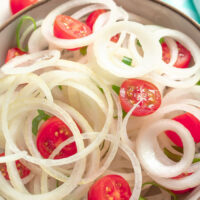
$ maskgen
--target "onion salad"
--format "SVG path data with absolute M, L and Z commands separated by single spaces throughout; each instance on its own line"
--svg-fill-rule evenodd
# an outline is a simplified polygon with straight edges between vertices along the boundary
M 117 6 L 113 0 L 71 0 L 53 9 L 44 19 L 36 22 L 31 16 L 23 16 L 19 21 L 16 32 L 16 45 L 9 49 L 4 63 L 1 67 L 0 76 L 0 184 L 0 199 L 15 200 L 87 200 L 145 200 L 150 199 L 159 200 L 163 199 L 167 200 L 176 199 L 181 195 L 186 199 L 196 200 L 200 198 L 200 85 L 200 50 L 196 43 L 187 35 L 179 31 L 152 24 L 149 20 L 128 12 Z

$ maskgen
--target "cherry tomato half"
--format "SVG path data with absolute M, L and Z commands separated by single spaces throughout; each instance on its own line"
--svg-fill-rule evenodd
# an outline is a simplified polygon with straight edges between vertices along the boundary
M 13 14 L 14 14 L 31 5 L 39 1 L 37 0 L 10 0 L 10 7 Z
M 94 183 L 91 187 L 88 193 L 88 200 L 123 200 L 129 200 L 129 199 L 131 195 L 131 191 L 130 187 L 128 183 L 125 179 L 120 176 L 116 175 L 108 175 L 103 177 Z
M 24 52 L 17 48 L 11 48 L 10 50 L 9 48 L 6 58 L 5 63 L 6 63 L 13 58 L 15 58 L 17 56 L 23 55 L 27 53 L 25 52 Z
M 193 115 L 189 113 L 187 113 L 180 115 L 175 117 L 175 118 L 172 119 L 175 120 L 185 126 L 190 132 L 195 142 L 196 143 L 200 142 L 200 133 L 199 135 L 200 129 L 200 121 Z M 182 142 L 180 138 L 175 132 L 171 131 L 165 131 L 166 135 L 170 138 L 173 143 L 180 147 L 184 147 L 183 146 Z
M 29 175 L 30 174 L 30 170 L 25 166 L 18 160 L 16 162 L 16 166 L 20 175 L 21 179 L 22 179 Z M 5 163 L 0 163 L 0 170 L 2 174 L 5 178 L 5 179 L 10 180 L 7 170 L 7 167 Z M 5 155 L 3 152 L 1 155 L 0 153 L 0 157 L 6 156 Z
M 40 153 L 44 158 L 48 158 L 56 147 L 64 141 L 73 136 L 72 132 L 71 131 L 66 125 L 63 121 L 58 118 L 54 116 L 50 118 L 43 123 L 39 129 L 36 144 L 37 142 L 37 147 Z M 77 152 L 77 148 L 75 142 L 72 143 L 66 146 L 62 149 L 58 155 L 56 155 L 54 159 L 58 159 L 65 158 L 71 156 Z M 82 132 L 79 127 L 80 132 Z
M 170 190 L 176 194 L 182 194 L 190 192 L 195 188 L 186 188 L 188 189 L 180 190 Z M 172 178 L 174 179 L 180 179 L 191 175 L 193 173 L 183 173 L 178 176 Z
M 91 31 L 90 27 L 89 27 L 85 24 L 69 16 L 63 15 L 58 15 L 55 20 L 54 25 L 54 35 L 59 38 L 66 39 L 75 39 L 84 37 L 90 35 L 92 31 Z
M 121 105 L 122 107 L 125 112 L 129 112 L 133 106 L 134 105 L 141 101 L 138 106 L 133 112 L 132 115 L 137 116 L 143 116 L 151 114 L 157 110 L 160 106 L 161 102 L 161 95 L 157 87 L 151 83 L 144 80 L 136 79 L 126 79 L 122 84 L 120 88 L 120 99 Z
M 91 28 L 92 31 L 93 29 L 93 27 L 98 17 L 102 14 L 107 12 L 107 10 L 103 9 L 99 9 L 97 10 L 96 10 L 91 13 L 90 14 L 86 20 L 86 24 Z M 120 35 L 121 34 L 117 34 L 111 38 L 111 41 L 115 43 L 117 43 L 119 39 Z
M 190 51 L 189 51 L 183 46 L 178 42 L 176 42 L 178 49 L 178 57 L 176 63 L 175 62 L 174 67 L 181 68 L 185 68 L 189 67 L 189 66 L 191 59 L 191 55 Z M 170 61 L 171 55 L 170 50 L 169 48 L 165 42 L 163 42 L 162 45 L 163 57 L 163 61 L 164 61 L 168 64 Z

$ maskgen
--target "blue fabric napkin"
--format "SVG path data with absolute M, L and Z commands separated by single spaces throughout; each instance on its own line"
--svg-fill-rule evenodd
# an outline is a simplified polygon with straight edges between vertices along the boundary
M 167 3 L 168 3 L 180 10 L 195 20 L 199 23 L 200 23 L 200 0 L 162 0 L 165 1 Z

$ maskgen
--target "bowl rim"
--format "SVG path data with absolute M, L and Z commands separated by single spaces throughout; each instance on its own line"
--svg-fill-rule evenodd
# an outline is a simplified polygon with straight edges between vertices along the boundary
M 50 1 L 53 1 L 51 0 L 39 0 L 38 2 L 26 8 L 14 15 L 13 15 L 5 22 L 0 26 L 0 32 L 1 32 L 14 21 L 21 16 L 25 14 L 25 13 Z M 200 24 L 193 19 L 189 16 L 184 13 L 183 12 L 167 3 L 160 0 L 148 0 L 150 1 L 160 5 L 167 8 L 176 13 L 182 17 L 191 24 L 198 30 L 200 31 Z

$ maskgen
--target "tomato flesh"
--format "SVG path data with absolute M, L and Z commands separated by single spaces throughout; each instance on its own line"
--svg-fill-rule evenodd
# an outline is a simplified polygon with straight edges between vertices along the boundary
M 16 166 L 19 173 L 21 179 L 22 179 L 29 175 L 30 174 L 30 170 L 25 166 L 18 160 L 16 162 Z M 5 163 L 0 163 L 0 170 L 2 174 L 6 180 L 10 180 L 7 170 L 7 167 Z M 6 156 L 5 155 L 3 152 L 1 155 L 0 153 L 0 157 Z
M 120 88 L 120 99 L 121 105 L 123 109 L 125 112 L 129 112 L 134 105 L 141 101 L 137 107 L 133 112 L 132 115 L 135 116 L 143 116 L 151 114 L 157 110 L 160 106 L 161 102 L 161 95 L 157 87 L 151 83 L 143 80 L 137 79 L 126 79 L 122 84 Z
M 178 49 L 178 57 L 174 65 L 174 67 L 179 68 L 188 68 L 191 60 L 191 55 L 190 51 L 189 51 L 182 45 L 178 42 L 176 42 Z M 170 61 L 171 55 L 170 50 L 166 43 L 164 41 L 162 44 L 162 57 L 163 61 L 164 61 L 168 64 Z
M 116 175 L 107 175 L 96 181 L 91 187 L 88 193 L 88 200 L 129 200 L 131 196 L 131 191 L 130 187 L 128 183 L 125 179 L 120 176 Z
M 170 62 L 171 56 L 170 50 L 166 43 L 164 42 L 161 44 L 162 48 L 162 58 L 164 62 L 168 64 Z
M 119 39 L 120 35 L 119 33 L 117 34 L 111 38 L 111 41 L 115 43 L 117 43 Z
M 37 147 L 40 153 L 44 158 L 48 158 L 57 146 L 58 146 L 64 141 L 73 136 L 72 132 L 64 122 L 55 116 L 50 118 L 43 123 L 39 129 L 36 144 L 37 142 Z M 67 145 L 62 149 L 58 155 L 56 155 L 54 159 L 59 159 L 68 157 L 73 155 L 77 152 L 77 148 L 75 142 L 72 143 L 68 145 Z M 81 132 L 82 132 L 78 125 L 77 125 L 80 131 Z
M 14 14 L 15 14 L 25 8 L 33 4 L 38 2 L 38 0 L 10 0 L 10 7 L 13 15 Z
M 195 142 L 196 143 L 200 142 L 200 133 L 199 135 L 200 129 L 200 121 L 193 115 L 189 113 L 184 113 L 184 114 L 177 116 L 174 118 L 173 119 L 180 123 L 187 128 L 190 132 Z M 166 134 L 170 139 L 173 143 L 180 147 L 183 147 L 183 144 L 180 138 L 175 132 L 171 131 L 165 131 Z
M 195 188 L 186 188 L 188 189 L 180 190 L 170 190 L 176 194 L 182 194 L 190 192 Z M 183 173 L 175 177 L 172 178 L 174 179 L 180 179 L 188 176 L 192 174 L 193 173 Z
M 10 50 L 9 48 L 6 58 L 5 63 L 6 63 L 10 60 L 16 57 L 17 56 L 23 55 L 27 53 L 25 52 L 24 52 L 17 48 L 11 48 Z
M 85 24 L 69 16 L 63 15 L 58 15 L 55 20 L 54 25 L 54 34 L 57 38 L 68 39 L 76 39 L 84 37 L 90 35 L 92 31 L 91 31 L 90 27 L 89 27 Z
M 86 20 L 86 24 L 91 28 L 92 31 L 93 29 L 93 27 L 98 17 L 102 14 L 107 12 L 107 10 L 103 9 L 99 9 L 97 10 L 96 10 L 91 13 L 90 14 Z M 117 43 L 119 39 L 120 35 L 121 34 L 117 34 L 111 38 L 111 41 L 115 43 Z
M 107 12 L 107 10 L 103 9 L 99 9 L 97 10 L 96 10 L 91 13 L 90 14 L 86 20 L 86 24 L 91 28 L 92 31 L 93 29 L 93 27 L 98 17 L 102 14 Z

